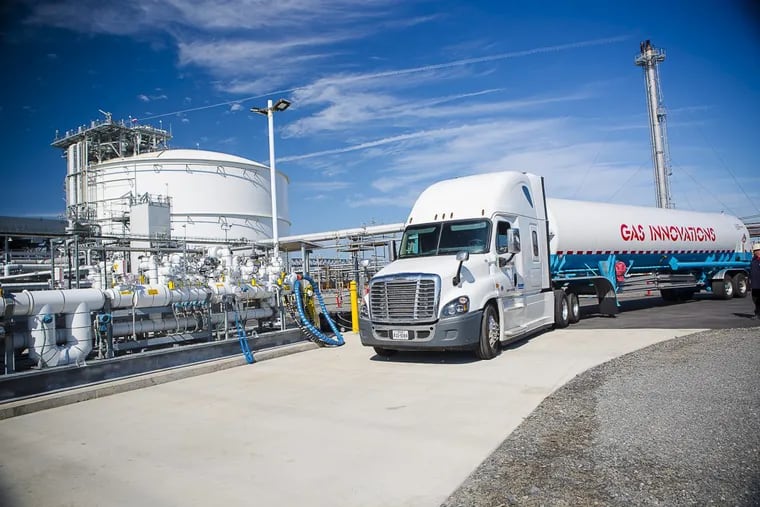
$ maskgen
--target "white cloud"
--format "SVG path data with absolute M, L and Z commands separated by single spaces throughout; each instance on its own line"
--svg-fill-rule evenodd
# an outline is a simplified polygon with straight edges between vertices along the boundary
M 249 76 L 273 74 L 286 76 L 295 74 L 300 66 L 326 57 L 330 54 L 307 51 L 313 48 L 332 44 L 341 39 L 337 37 L 313 36 L 314 37 L 258 40 L 245 39 L 241 40 L 228 39 L 206 41 L 195 38 L 188 41 L 178 40 L 179 62 L 180 66 L 196 65 L 207 70 L 217 77 L 226 78 L 243 74 Z
M 317 192 L 322 192 L 339 190 L 343 190 L 350 187 L 351 183 L 347 181 L 305 181 L 301 182 L 293 183 L 292 187 L 297 188 L 303 188 L 310 191 Z
M 139 100 L 145 102 L 149 102 L 159 100 L 165 100 L 168 98 L 166 94 L 153 95 L 139 94 L 137 97 Z
M 32 12 L 28 20 L 34 23 L 61 27 L 86 33 L 129 34 L 143 33 L 154 30 L 181 27 L 204 31 L 260 30 L 324 25 L 332 20 L 333 26 L 337 21 L 349 25 L 368 19 L 375 19 L 383 15 L 384 7 L 395 2 L 391 0 L 363 0 L 361 9 L 356 8 L 355 0 L 290 0 L 286 2 L 274 2 L 266 0 L 170 0 L 163 2 L 152 0 L 134 0 L 130 2 L 103 2 L 99 0 L 58 1 L 54 0 L 41 1 L 27 0 Z
M 233 112 L 242 110 L 243 108 L 243 107 L 240 103 L 236 102 L 236 103 L 231 104 L 229 111 Z
M 98 0 L 25 0 L 29 7 L 28 23 L 63 28 L 84 33 L 99 33 L 154 38 L 156 34 L 167 34 L 175 41 L 179 54 L 179 66 L 199 66 L 219 80 L 218 87 L 235 93 L 261 93 L 268 86 L 277 86 L 298 75 L 299 69 L 314 68 L 334 51 L 324 49 L 336 43 L 361 39 L 379 31 L 410 26 L 430 21 L 437 16 L 401 17 L 397 0 L 364 0 L 359 8 L 354 0 L 291 0 L 284 2 L 272 2 L 268 0 L 169 0 L 163 3 L 152 0 L 136 0 L 129 2 L 102 2 Z

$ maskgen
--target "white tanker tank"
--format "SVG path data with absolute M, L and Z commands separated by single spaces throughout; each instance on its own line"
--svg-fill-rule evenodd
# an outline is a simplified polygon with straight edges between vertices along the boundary
M 643 268 L 672 268 L 670 259 L 674 256 L 678 262 L 703 262 L 719 260 L 740 260 L 748 251 L 748 230 L 739 218 L 723 213 L 709 213 L 557 199 L 547 199 L 547 211 L 549 223 L 550 252 L 552 256 L 566 257 L 562 269 L 575 269 L 587 264 L 593 256 L 605 256 L 614 255 L 635 271 L 639 271 Z

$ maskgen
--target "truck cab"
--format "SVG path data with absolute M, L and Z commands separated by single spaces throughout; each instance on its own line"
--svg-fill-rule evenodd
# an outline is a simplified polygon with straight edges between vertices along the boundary
M 549 243 L 543 178 L 535 175 L 516 172 L 502 172 L 463 177 L 435 183 L 425 190 L 416 201 L 406 222 L 397 259 L 378 272 L 370 281 L 368 294 L 360 312 L 360 337 L 364 346 L 372 346 L 379 355 L 389 355 L 399 350 L 474 350 L 479 358 L 489 359 L 497 355 L 501 345 L 555 324 L 556 296 L 562 300 L 559 306 L 560 321 L 567 325 L 567 304 L 561 291 L 555 292 L 551 286 L 549 263 Z

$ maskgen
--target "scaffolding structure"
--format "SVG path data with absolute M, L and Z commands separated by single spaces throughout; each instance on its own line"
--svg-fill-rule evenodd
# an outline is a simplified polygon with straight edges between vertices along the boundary
M 106 119 L 92 121 L 89 126 L 83 125 L 71 130 L 67 130 L 62 137 L 56 130 L 56 136 L 51 145 L 62 150 L 67 161 L 66 190 L 66 212 L 68 220 L 81 221 L 94 220 L 96 211 L 93 205 L 94 196 L 90 195 L 96 175 L 92 167 L 115 158 L 125 158 L 166 149 L 172 136 L 169 131 L 147 125 L 139 125 L 136 119 L 113 121 L 111 113 L 100 110 Z

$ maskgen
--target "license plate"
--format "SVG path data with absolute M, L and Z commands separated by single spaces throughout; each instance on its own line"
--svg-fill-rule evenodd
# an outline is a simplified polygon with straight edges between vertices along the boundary
M 408 330 L 392 330 L 392 334 L 391 338 L 394 340 L 408 340 L 409 338 L 409 334 Z

